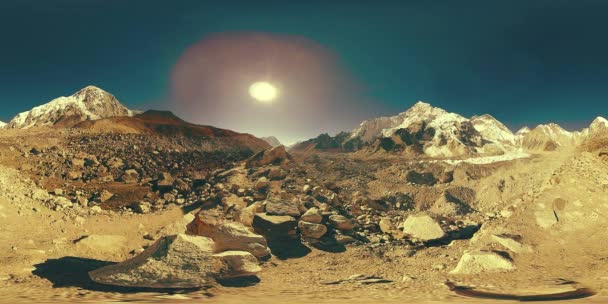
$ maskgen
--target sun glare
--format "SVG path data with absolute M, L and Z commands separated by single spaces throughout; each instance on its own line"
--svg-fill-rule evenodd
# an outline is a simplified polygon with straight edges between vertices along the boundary
M 278 95 L 278 91 L 276 87 L 269 83 L 264 81 L 260 81 L 252 84 L 249 88 L 249 92 L 251 97 L 261 102 L 270 102 L 276 99 Z

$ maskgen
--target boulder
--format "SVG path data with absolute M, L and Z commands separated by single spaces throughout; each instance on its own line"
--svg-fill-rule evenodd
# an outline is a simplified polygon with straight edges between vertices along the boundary
M 273 165 L 279 165 L 286 164 L 292 157 L 286 152 L 285 146 L 281 145 L 276 147 L 270 148 L 259 152 L 247 160 L 246 164 L 247 168 L 258 167 L 272 164 Z
M 128 169 L 130 170 L 126 170 L 121 177 L 121 181 L 127 184 L 130 184 L 137 183 L 139 178 L 139 174 L 136 170 L 132 169 Z
M 515 268 L 511 260 L 508 256 L 492 251 L 478 251 L 480 252 L 465 253 L 461 258 L 455 269 L 450 272 L 452 274 L 475 274 L 491 272 L 501 272 L 514 270 Z
M 251 253 L 244 251 L 226 251 L 212 255 L 221 261 L 224 265 L 218 277 L 220 279 L 226 279 L 238 277 L 253 276 L 257 274 L 261 269 L 258 260 Z
M 255 190 L 260 191 L 266 190 L 270 185 L 270 181 L 265 177 L 261 177 L 255 182 L 254 187 Z
M 336 229 L 345 231 L 354 229 L 356 225 L 355 221 L 351 219 L 349 219 L 341 215 L 331 215 L 329 218 L 330 223 L 333 224 Z
M 431 241 L 440 239 L 445 237 L 446 234 L 440 225 L 433 218 L 423 212 L 422 214 L 408 216 L 408 217 L 403 224 L 403 232 L 408 235 L 414 238 L 424 241 Z
M 297 204 L 291 201 L 283 199 L 274 199 L 266 201 L 266 213 L 270 215 L 286 215 L 296 217 L 300 217 L 300 211 Z
M 300 218 L 301 221 L 309 222 L 310 223 L 314 223 L 318 224 L 322 222 L 323 219 L 321 211 L 318 208 L 315 207 L 308 209 Z
M 327 232 L 327 228 L 326 226 L 321 224 L 313 223 L 302 221 L 298 222 L 298 227 L 302 236 L 302 237 L 309 238 L 319 239 L 320 238 Z
M 255 214 L 264 212 L 264 207 L 260 202 L 256 202 L 239 211 L 238 216 L 238 221 L 243 224 L 249 227 L 253 226 L 252 225 Z
M 213 241 L 206 237 L 178 234 L 160 238 L 140 254 L 130 259 L 120 263 L 103 267 L 89 272 L 90 278 L 94 281 L 102 284 L 132 287 L 157 288 L 202 288 L 212 286 L 216 275 L 227 272 L 225 263 L 220 259 L 213 257 Z
M 414 184 L 427 185 L 431 186 L 436 184 L 437 180 L 432 173 L 426 172 L 420 173 L 416 171 L 412 170 L 411 170 L 406 173 L 405 179 L 406 181 Z
M 214 252 L 231 251 L 245 251 L 250 253 L 259 258 L 267 257 L 270 253 L 266 240 L 263 236 L 253 233 L 242 224 L 237 222 L 232 222 L 224 220 L 216 213 L 208 213 L 204 211 L 199 212 L 192 222 L 187 227 L 187 233 L 202 236 L 208 237 L 214 240 Z
M 279 216 L 269 215 L 265 213 L 260 213 L 255 215 L 253 220 L 252 225 L 256 233 L 266 236 L 270 238 L 280 238 L 290 236 L 296 235 L 295 227 L 296 229 L 296 219 L 290 216 Z
M 173 188 L 173 182 L 174 180 L 172 176 L 167 172 L 163 172 L 157 180 L 156 183 L 156 189 L 162 192 L 168 192 L 172 190 Z

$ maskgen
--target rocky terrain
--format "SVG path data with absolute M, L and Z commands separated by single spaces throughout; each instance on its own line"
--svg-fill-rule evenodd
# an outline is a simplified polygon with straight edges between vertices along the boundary
M 396 116 L 369 120 L 353 131 L 331 136 L 325 134 L 289 149 L 246 134 L 187 123 L 168 112 L 150 111 L 138 114 L 79 116 L 66 127 L 62 122 L 68 107 L 40 120 L 31 115 L 26 124 L 0 130 L 0 220 L 0 270 L 1 302 L 82 302 L 125 301 L 174 303 L 184 301 L 235 303 L 259 301 L 301 303 L 310 302 L 477 302 L 481 299 L 532 300 L 565 299 L 601 303 L 608 299 L 607 246 L 603 232 L 608 228 L 608 121 L 598 117 L 588 129 L 575 133 L 550 125 L 514 133 L 490 115 L 467 118 L 421 103 Z M 95 105 L 97 97 L 85 100 Z M 103 93 L 101 103 L 109 102 Z

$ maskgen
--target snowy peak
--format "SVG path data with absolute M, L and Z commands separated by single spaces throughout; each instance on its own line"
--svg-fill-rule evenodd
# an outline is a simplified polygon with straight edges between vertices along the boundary
M 608 134 L 608 120 L 602 117 L 598 117 L 590 124 L 588 133 L 591 135 L 605 134 L 604 135 Z
M 475 153 L 475 147 L 479 147 L 482 143 L 482 138 L 468 119 L 460 115 L 448 112 L 438 107 L 434 107 L 428 103 L 419 101 L 406 111 L 394 116 L 377 118 L 364 121 L 359 127 L 352 131 L 349 139 L 351 143 L 355 142 L 354 146 L 375 144 L 375 146 L 381 146 L 384 150 L 389 149 L 393 150 L 408 147 L 417 147 L 416 149 L 429 156 L 436 157 L 448 157 Z
M 511 144 L 515 144 L 515 136 L 509 128 L 489 114 L 485 114 L 480 116 L 475 116 L 470 119 L 474 127 L 482 136 L 485 140 L 490 141 L 496 143 Z
M 529 133 L 532 130 L 528 127 L 526 126 L 524 126 L 515 133 L 516 136 L 523 136 Z
M 81 121 L 116 116 L 132 116 L 134 113 L 125 107 L 111 94 L 95 86 L 87 86 L 70 96 L 57 98 L 43 105 L 35 107 L 28 111 L 19 114 L 12 119 L 8 124 L 7 128 L 27 128 L 47 126 L 69 127 Z
M 5 127 L 7 124 L 4 122 L 0 121 L 0 129 L 6 128 Z

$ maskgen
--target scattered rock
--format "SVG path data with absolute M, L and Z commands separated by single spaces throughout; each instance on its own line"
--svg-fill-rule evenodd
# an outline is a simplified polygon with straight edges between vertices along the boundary
M 89 272 L 89 275 L 93 281 L 104 284 L 131 287 L 166 288 L 201 288 L 213 286 L 215 276 L 226 272 L 230 273 L 220 259 L 213 257 L 213 241 L 206 237 L 179 234 L 162 237 L 140 254 L 133 258 L 117 264 L 111 265 Z
M 437 240 L 445 237 L 446 234 L 440 225 L 431 217 L 424 213 L 420 213 L 422 214 L 408 216 L 408 217 L 403 224 L 403 232 L 408 235 L 414 238 L 424 241 L 428 241 Z
M 356 225 L 355 221 L 351 219 L 346 218 L 345 216 L 339 215 L 333 215 L 329 217 L 329 221 L 334 225 L 336 229 L 345 231 L 354 229 Z
M 300 217 L 301 222 L 302 221 L 318 224 L 322 222 L 323 218 L 321 211 L 318 208 L 314 207 L 309 209 Z
M 249 276 L 253 276 L 257 274 L 262 269 L 259 265 L 258 261 L 255 256 L 248 252 L 244 251 L 226 251 L 213 255 L 213 256 L 220 259 L 224 265 L 218 277 L 221 279 L 226 279 L 238 277 Z
M 313 223 L 302 221 L 298 222 L 298 227 L 302 236 L 306 238 L 311 238 L 318 239 L 322 237 L 327 232 L 327 228 L 326 226 L 321 224 Z
M 490 272 L 501 272 L 514 270 L 515 268 L 511 260 L 508 256 L 492 251 L 479 251 L 481 252 L 466 253 L 463 255 L 455 269 L 450 272 L 450 274 L 474 274 Z

